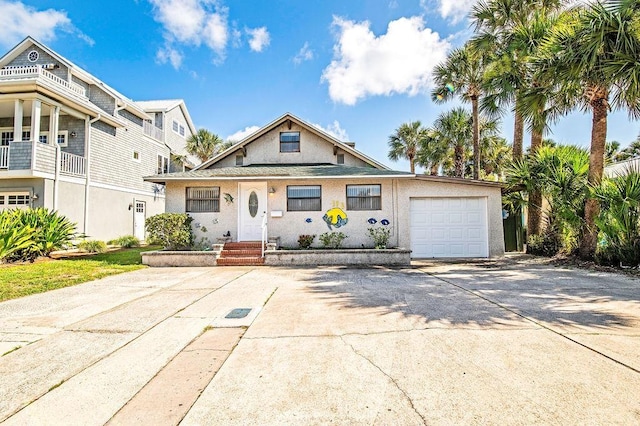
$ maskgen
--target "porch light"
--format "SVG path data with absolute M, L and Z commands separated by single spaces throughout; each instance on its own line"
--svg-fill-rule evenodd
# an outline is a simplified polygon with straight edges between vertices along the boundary
M 70 134 L 70 137 L 75 138 L 77 135 L 78 134 L 74 131 L 73 130 Z
M 270 187 L 268 191 L 270 195 L 271 194 L 275 194 L 276 192 L 276 188 L 272 186 L 273 187 Z

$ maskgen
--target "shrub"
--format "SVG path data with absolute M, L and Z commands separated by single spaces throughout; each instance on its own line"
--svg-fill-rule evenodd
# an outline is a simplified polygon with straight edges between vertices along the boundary
M 14 223 L 14 219 L 12 215 L 6 214 L 0 214 L 0 263 L 1 263 L 13 256 L 16 252 L 30 248 L 33 244 L 33 239 L 34 229 L 29 227 L 16 227 Z M 4 213 L 9 213 L 5 211 Z
M 386 227 L 372 227 L 368 229 L 369 238 L 373 239 L 375 248 L 378 249 L 386 249 L 390 236 L 391 230 Z
M 138 247 L 140 244 L 140 240 L 136 237 L 132 235 L 126 235 L 117 238 L 108 242 L 108 244 L 112 245 L 116 245 L 121 247 L 126 248 Z
M 107 250 L 107 246 L 104 241 L 96 240 L 82 240 L 78 245 L 78 249 L 81 251 L 91 253 L 102 253 Z
M 10 228 L 20 230 L 16 233 L 5 231 L 3 239 L 4 252 L 12 251 L 3 258 L 12 261 L 18 261 L 33 260 L 39 256 L 48 256 L 52 251 L 67 248 L 70 244 L 75 235 L 75 225 L 64 216 L 44 208 L 37 209 L 11 210 L 0 212 L 0 222 L 10 223 Z M 22 232 L 30 234 L 30 244 L 18 244 L 19 236 Z M 14 243 L 8 244 L 11 239 Z
M 161 244 L 166 250 L 175 250 L 186 249 L 193 245 L 193 233 L 191 227 L 192 218 L 188 214 L 172 213 L 164 213 L 147 218 L 145 223 L 148 236 L 147 241 L 152 244 Z
M 328 232 L 320 235 L 319 239 L 321 243 L 324 248 L 331 248 L 335 249 L 339 248 L 342 244 L 343 240 L 348 236 L 341 232 Z
M 297 241 L 298 241 L 299 248 L 304 249 L 309 249 L 311 246 L 316 236 L 315 234 L 313 235 L 302 234 L 304 235 L 300 235 Z

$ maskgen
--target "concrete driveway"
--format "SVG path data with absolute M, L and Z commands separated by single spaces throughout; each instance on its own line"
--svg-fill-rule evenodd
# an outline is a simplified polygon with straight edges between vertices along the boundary
M 520 257 L 463 263 L 424 262 L 408 269 L 286 268 L 251 267 L 147 269 L 0 304 L 0 354 L 21 346 L 0 358 L 0 417 L 7 425 L 66 424 L 183 424 L 188 425 L 273 424 L 640 424 L 640 281 L 618 275 L 557 268 Z M 233 308 L 252 308 L 247 318 L 224 318 Z

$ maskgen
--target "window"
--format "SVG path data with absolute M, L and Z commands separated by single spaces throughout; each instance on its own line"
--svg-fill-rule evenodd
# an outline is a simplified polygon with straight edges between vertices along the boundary
M 157 160 L 158 158 L 157 169 L 157 174 L 161 174 L 168 173 L 169 171 L 169 160 L 168 158 L 161 155 L 158 155 Z
M 68 146 L 68 131 L 62 131 L 58 133 L 57 138 L 57 142 L 59 146 L 64 147 Z
M 4 131 L 4 130 L 0 132 L 0 146 L 8 146 L 9 142 L 13 140 L 13 131 Z
M 337 164 L 344 164 L 344 154 L 337 154 Z
M 237 155 L 236 154 L 235 160 L 235 164 L 236 166 L 240 166 L 243 165 L 243 160 L 244 156 L 241 154 Z
M 26 194 L 16 194 L 8 195 L 8 205 L 29 205 L 30 201 L 30 197 L 29 194 L 25 193 Z
M 140 153 L 137 151 L 133 151 L 133 155 L 132 157 L 134 161 L 140 162 Z
M 280 152 L 300 152 L 300 132 L 280 132 Z
M 220 212 L 220 187 L 186 187 L 186 212 Z
M 287 186 L 287 211 L 321 211 L 321 185 L 316 185 L 314 186 Z
M 185 127 L 181 125 L 179 127 L 179 133 L 181 136 L 185 136 Z
M 33 50 L 29 52 L 27 57 L 30 62 L 36 62 L 39 58 L 39 53 L 35 50 Z
M 177 121 L 173 120 L 172 127 L 173 131 L 177 133 L 179 132 L 179 123 Z
M 346 189 L 347 201 L 347 210 L 381 210 L 381 185 L 377 184 L 378 185 L 347 185 Z

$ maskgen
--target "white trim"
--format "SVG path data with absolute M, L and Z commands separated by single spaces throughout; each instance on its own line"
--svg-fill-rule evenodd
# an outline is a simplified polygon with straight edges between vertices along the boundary
M 165 194 L 161 193 L 155 193 L 152 191 L 146 191 L 130 189 L 125 188 L 112 185 L 94 182 L 90 182 L 88 186 L 92 187 L 111 190 L 133 194 L 146 196 L 150 196 L 160 198 L 165 198 Z
M 37 171 L 30 169 L 26 169 L 22 170 L 8 170 L 0 172 L 0 180 L 4 179 L 23 178 L 35 178 L 33 177 L 48 179 L 54 180 L 55 176 L 53 173 L 49 173 Z
M 59 180 L 62 182 L 71 183 L 80 185 L 84 186 L 86 181 L 85 177 L 75 177 L 64 175 L 60 175 Z
M 215 177 L 167 177 L 166 179 L 158 178 L 143 178 L 145 181 L 158 183 L 168 181 L 193 181 L 226 180 L 253 180 L 257 181 L 270 180 L 288 180 L 327 179 L 362 179 L 403 178 L 415 178 L 415 175 L 370 175 L 366 176 L 358 175 L 344 175 L 340 176 L 261 176 Z

